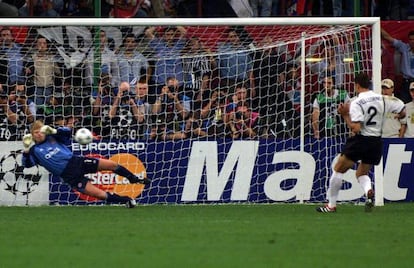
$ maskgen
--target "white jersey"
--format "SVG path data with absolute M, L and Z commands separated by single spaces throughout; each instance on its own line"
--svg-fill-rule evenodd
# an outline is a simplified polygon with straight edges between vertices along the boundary
M 353 100 L 350 105 L 350 118 L 352 122 L 361 122 L 361 129 L 360 134 L 364 136 L 368 136 L 381 137 L 384 118 L 386 113 L 400 113 L 405 107 L 403 102 L 394 97 L 380 95 L 370 90 L 370 91 L 361 92 L 356 99 Z
M 396 118 L 396 113 L 389 112 L 385 112 L 382 131 L 382 137 L 387 138 L 398 138 L 400 133 L 401 126 L 402 124 L 406 124 L 406 119 L 404 118 L 400 119 Z M 391 96 L 389 97 L 398 99 L 395 101 L 399 101 L 402 102 L 401 100 L 395 97 Z
M 404 135 L 404 137 L 409 138 L 414 138 L 414 102 L 410 102 L 405 104 L 406 110 L 406 122 L 407 126 L 406 131 Z

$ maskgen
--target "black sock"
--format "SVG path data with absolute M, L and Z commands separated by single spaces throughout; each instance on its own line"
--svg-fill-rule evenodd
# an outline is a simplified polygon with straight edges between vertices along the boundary
M 137 181 L 137 177 L 127 169 L 124 167 L 120 165 L 119 165 L 115 168 L 114 173 L 115 173 L 126 178 L 132 183 L 136 183 Z
M 111 203 L 121 203 L 123 204 L 128 202 L 131 198 L 130 198 L 126 196 L 119 196 L 118 194 L 114 193 L 107 193 L 107 195 L 106 202 Z

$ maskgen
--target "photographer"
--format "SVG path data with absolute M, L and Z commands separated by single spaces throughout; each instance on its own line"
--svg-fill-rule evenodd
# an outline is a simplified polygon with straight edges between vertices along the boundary
M 122 82 L 119 87 L 118 93 L 114 100 L 112 105 L 109 111 L 109 116 L 111 124 L 111 128 L 110 137 L 117 139 L 124 139 L 135 140 L 141 138 L 142 133 L 140 133 L 138 125 L 143 123 L 145 118 L 143 113 L 140 112 L 137 105 L 135 101 L 135 95 L 130 92 L 130 86 L 128 82 Z
M 153 115 L 157 118 L 158 124 L 156 123 L 152 128 L 150 136 L 153 139 L 157 137 L 170 140 L 181 139 L 185 138 L 186 136 L 184 132 L 185 126 L 185 121 L 190 114 L 191 108 L 191 99 L 183 93 L 179 85 L 179 81 L 173 77 L 169 77 L 166 82 L 165 86 L 162 87 L 161 92 L 153 106 Z
M 1 126 L 5 126 L 6 127 L 10 125 L 11 124 L 15 124 L 17 123 L 17 119 L 18 117 L 16 113 L 11 110 L 9 103 L 9 99 L 8 94 L 4 91 L 0 90 L 0 122 Z
M 34 102 L 30 99 L 27 96 L 25 86 L 26 85 L 18 83 L 20 84 L 15 84 L 10 93 L 10 99 L 12 103 L 15 102 L 16 111 L 18 112 L 20 122 L 24 125 L 28 125 L 34 122 L 36 113 L 36 106 Z
M 115 92 L 111 85 L 111 76 L 107 73 L 101 73 L 100 80 L 98 86 L 98 90 L 99 92 L 93 103 L 92 107 L 93 123 L 93 129 L 95 133 L 103 138 L 108 138 L 110 134 L 110 128 L 105 126 L 110 126 L 109 112 L 116 96 Z
M 232 134 L 232 138 L 236 139 L 241 138 L 251 138 L 253 139 L 258 137 L 259 119 L 259 113 L 253 112 L 246 106 L 238 106 L 236 111 L 230 114 L 230 119 L 229 124 Z
M 0 140 L 16 140 L 21 139 L 22 136 L 25 135 L 28 130 L 28 126 L 34 121 L 34 115 L 31 111 L 29 107 L 29 102 L 24 93 L 26 92 L 16 92 L 16 86 L 14 85 L 8 88 L 11 90 L 8 92 L 0 88 Z
M 209 136 L 220 137 L 224 138 L 227 134 L 227 126 L 226 121 L 225 112 L 227 101 L 226 94 L 222 91 L 217 90 L 212 93 L 209 102 L 204 106 L 202 108 L 200 112 L 199 120 L 194 120 L 198 118 L 194 117 L 187 122 L 187 129 L 191 129 L 193 135 L 195 134 L 198 136 Z

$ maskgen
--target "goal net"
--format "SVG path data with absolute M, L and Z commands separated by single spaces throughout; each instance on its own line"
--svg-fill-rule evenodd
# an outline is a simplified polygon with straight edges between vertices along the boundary
M 143 204 L 171 203 L 292 202 L 325 202 L 328 181 L 333 163 L 348 135 L 348 129 L 336 112 L 336 106 L 354 97 L 353 78 L 355 73 L 362 71 L 372 76 L 374 87 L 379 88 L 380 51 L 377 46 L 379 27 L 377 18 L 282 18 L 238 19 L 162 19 L 153 20 L 59 19 L 0 19 L 1 42 L 0 67 L 1 100 L 0 117 L 0 205 L 73 204 L 89 204 L 97 201 L 72 189 L 40 166 L 28 169 L 21 166 L 22 136 L 29 132 L 33 120 L 43 120 L 47 125 L 72 127 L 73 131 L 83 126 L 93 131 L 95 140 L 89 145 L 70 144 L 74 154 L 114 159 L 139 176 L 151 178 L 150 186 L 131 184 L 126 180 L 108 171 L 87 175 L 98 188 L 133 197 Z M 363 195 L 352 170 L 345 175 L 339 200 L 358 202 Z M 379 181 L 382 175 L 374 174 Z

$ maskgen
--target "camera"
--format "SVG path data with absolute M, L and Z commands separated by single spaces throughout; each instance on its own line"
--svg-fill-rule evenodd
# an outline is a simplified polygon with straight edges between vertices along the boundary
M 124 91 L 122 94 L 121 101 L 128 101 L 132 98 L 135 98 L 135 94 L 132 94 L 134 93 L 128 91 Z
M 176 87 L 172 86 L 168 86 L 169 91 L 171 92 L 175 92 L 176 91 Z
M 244 117 L 244 116 L 243 112 L 238 111 L 238 112 L 235 113 L 235 118 L 240 120 L 241 119 L 245 118 Z

